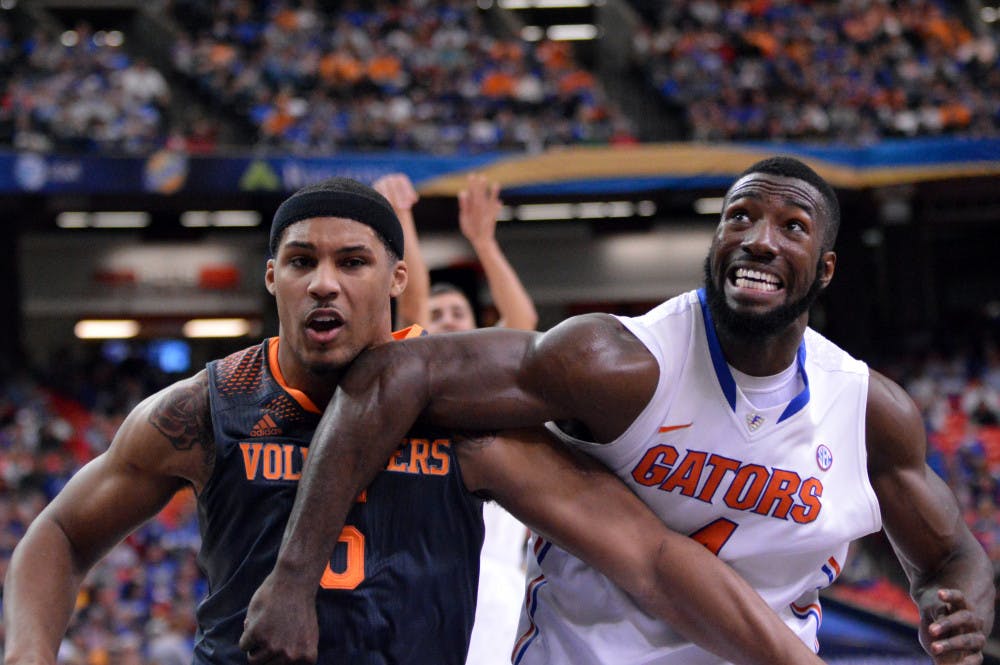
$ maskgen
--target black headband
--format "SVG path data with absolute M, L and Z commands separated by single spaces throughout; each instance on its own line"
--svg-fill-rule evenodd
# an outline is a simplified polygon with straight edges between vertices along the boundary
M 338 217 L 351 219 L 370 226 L 398 257 L 402 258 L 404 248 L 403 231 L 391 204 L 375 190 L 359 182 L 345 178 L 332 178 L 319 185 L 300 190 L 284 201 L 275 213 L 270 230 L 270 249 L 272 256 L 276 255 L 279 240 L 285 228 L 293 223 L 307 219 L 321 217 Z

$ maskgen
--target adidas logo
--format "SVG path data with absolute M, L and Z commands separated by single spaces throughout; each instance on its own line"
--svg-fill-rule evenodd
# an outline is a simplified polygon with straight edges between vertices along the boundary
M 282 432 L 270 415 L 266 414 L 254 425 L 250 432 L 251 437 L 275 436 L 281 434 Z

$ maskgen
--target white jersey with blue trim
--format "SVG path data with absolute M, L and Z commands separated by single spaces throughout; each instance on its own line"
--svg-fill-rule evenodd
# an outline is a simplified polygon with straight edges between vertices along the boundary
M 796 357 L 801 391 L 790 401 L 763 409 L 754 408 L 739 389 L 721 351 L 702 291 L 692 291 L 667 301 L 641 317 L 619 319 L 656 357 L 661 372 L 654 397 L 625 433 L 608 445 L 578 440 L 548 424 L 560 438 L 606 463 L 673 530 L 696 538 L 742 575 L 800 638 L 817 651 L 816 631 L 823 617 L 817 594 L 839 575 L 850 541 L 882 528 L 878 503 L 867 474 L 865 437 L 868 367 L 808 328 Z M 516 665 L 567 664 L 580 665 L 623 664 L 718 665 L 724 661 L 687 641 L 664 623 L 647 615 L 603 575 L 534 534 L 525 601 L 512 660 Z

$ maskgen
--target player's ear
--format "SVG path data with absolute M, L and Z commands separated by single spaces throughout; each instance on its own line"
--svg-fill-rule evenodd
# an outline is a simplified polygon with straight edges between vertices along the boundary
M 395 298 L 402 294 L 405 289 L 408 279 L 407 267 L 404 261 L 398 260 L 393 268 L 392 281 L 390 288 L 390 297 Z
M 265 285 L 268 291 L 272 296 L 275 294 L 274 275 L 274 259 L 268 259 L 266 264 L 265 279 Z
M 832 251 L 823 252 L 820 263 L 822 273 L 820 277 L 822 289 L 825 289 L 832 279 L 835 271 L 836 258 L 836 253 Z

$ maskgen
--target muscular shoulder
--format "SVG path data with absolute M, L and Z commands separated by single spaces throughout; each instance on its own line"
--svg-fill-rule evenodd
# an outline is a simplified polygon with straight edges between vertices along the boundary
M 588 314 L 570 318 L 553 328 L 538 339 L 534 355 L 538 363 L 557 364 L 574 376 L 585 377 L 600 373 L 630 373 L 655 371 L 656 362 L 643 343 L 637 338 L 616 318 L 607 314 Z
M 144 469 L 184 478 L 199 489 L 209 476 L 214 462 L 214 438 L 212 433 L 207 372 L 202 371 L 192 377 L 175 383 L 146 399 L 129 416 L 116 437 L 112 447 L 113 451 L 128 463 Z
M 186 450 L 205 445 L 205 441 L 211 441 L 211 424 L 207 372 L 203 370 L 191 378 L 176 383 L 154 396 L 148 407 L 149 413 L 148 417 L 149 423 L 163 435 L 176 450 Z
M 584 424 L 600 440 L 611 440 L 621 433 L 642 410 L 654 394 L 659 376 L 659 365 L 646 346 L 615 317 L 605 314 L 590 314 L 571 318 L 551 330 L 539 339 L 535 352 L 535 374 L 549 383 L 549 390 L 560 390 L 568 402 L 567 413 Z
M 922 418 L 918 408 L 902 387 L 878 372 L 870 371 L 866 415 L 866 437 L 869 472 L 874 477 L 882 473 L 905 468 L 921 468 L 924 463 L 926 448 L 926 436 Z

